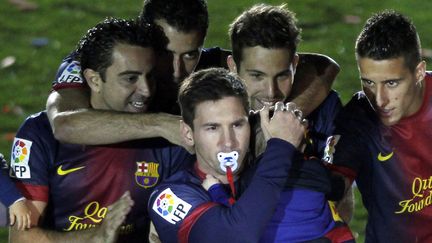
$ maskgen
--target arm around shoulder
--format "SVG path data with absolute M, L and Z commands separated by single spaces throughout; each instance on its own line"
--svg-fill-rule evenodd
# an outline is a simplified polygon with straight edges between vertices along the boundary
M 89 102 L 89 93 L 83 89 L 72 89 L 70 88 L 52 92 L 49 97 L 47 103 L 47 112 L 54 135 L 56 139 L 62 142 L 91 145 L 109 144 L 144 138 L 159 137 L 163 137 L 175 144 L 181 144 L 179 129 L 179 123 L 180 117 L 163 113 L 131 113 L 103 110 L 96 110 L 91 108 Z
M 327 56 L 321 54 L 309 53 L 299 53 L 299 62 L 295 74 L 293 87 L 289 99 L 300 107 L 305 115 L 308 115 L 322 103 L 329 93 L 335 79 L 340 70 L 339 65 L 334 60 Z

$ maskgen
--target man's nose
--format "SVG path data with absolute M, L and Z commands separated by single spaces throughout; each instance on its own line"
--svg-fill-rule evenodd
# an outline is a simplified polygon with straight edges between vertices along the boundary
M 181 79 L 184 75 L 184 64 L 182 60 L 181 56 L 175 55 L 173 57 L 173 77 L 176 79 Z
M 225 149 L 231 151 L 237 145 L 237 141 L 235 133 L 233 129 L 231 128 L 227 129 L 224 129 L 222 136 L 222 141 L 221 141 L 224 148 Z
M 376 105 L 383 108 L 388 104 L 389 98 L 388 100 L 387 90 L 382 86 L 378 86 L 376 90 L 375 97 Z
M 140 78 L 140 79 L 137 83 L 137 90 L 136 88 L 137 93 L 138 93 L 146 97 L 152 96 L 151 95 L 151 86 L 150 82 L 152 82 L 146 78 Z

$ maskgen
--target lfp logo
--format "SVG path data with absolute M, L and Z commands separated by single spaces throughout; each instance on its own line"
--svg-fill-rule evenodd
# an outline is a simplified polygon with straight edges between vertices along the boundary
M 16 177 L 21 178 L 30 178 L 30 169 L 28 165 L 32 143 L 31 141 L 23 139 L 18 138 L 14 138 L 14 145 L 12 149 L 11 157 L 11 167 Z
M 169 187 L 159 194 L 153 204 L 152 209 L 165 220 L 172 224 L 175 224 L 185 218 L 192 206 L 188 203 L 175 195 Z
M 167 193 L 160 195 L 156 201 L 157 209 L 159 213 L 163 216 L 165 216 L 172 212 L 174 205 L 174 200 L 172 195 L 170 194 L 165 194 Z
M 78 63 L 77 61 L 74 61 L 69 64 L 68 65 L 59 76 L 58 80 L 56 81 L 59 83 L 83 83 L 83 81 L 80 75 L 80 72 L 81 68 Z
M 67 68 L 67 71 L 71 74 L 79 74 L 80 70 L 80 66 L 79 65 L 78 66 L 76 62 L 72 62 Z

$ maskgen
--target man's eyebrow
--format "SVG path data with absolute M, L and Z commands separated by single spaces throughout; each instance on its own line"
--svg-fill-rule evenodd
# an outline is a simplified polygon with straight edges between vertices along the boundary
M 208 126 L 219 126 L 219 123 L 213 122 L 210 122 L 202 124 L 203 127 Z
M 118 76 L 131 75 L 131 74 L 140 75 L 143 73 L 139 71 L 127 70 L 126 71 L 120 72 L 118 75 Z
M 261 74 L 265 74 L 265 72 L 259 70 L 253 69 L 246 69 L 247 72 L 252 72 Z
M 403 78 L 397 78 L 384 80 L 376 81 L 372 80 L 362 77 L 360 77 L 360 80 L 363 81 L 369 81 L 375 83 L 381 83 L 385 82 L 384 83 L 393 81 L 393 82 L 397 81 L 395 82 L 403 80 Z

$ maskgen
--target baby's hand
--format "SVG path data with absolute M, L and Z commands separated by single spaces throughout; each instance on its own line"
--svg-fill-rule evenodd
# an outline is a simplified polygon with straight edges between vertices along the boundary
M 207 174 L 206 177 L 207 178 L 203 180 L 202 185 L 207 191 L 212 185 L 217 184 L 221 183 L 218 179 L 213 176 L 209 174 Z
M 22 200 L 14 203 L 9 207 L 9 211 L 10 223 L 11 226 L 15 224 L 16 222 L 16 228 L 19 230 L 25 230 L 26 228 L 30 228 L 31 224 L 31 219 L 30 214 L 31 216 L 31 212 L 29 209 L 26 204 L 26 200 Z

